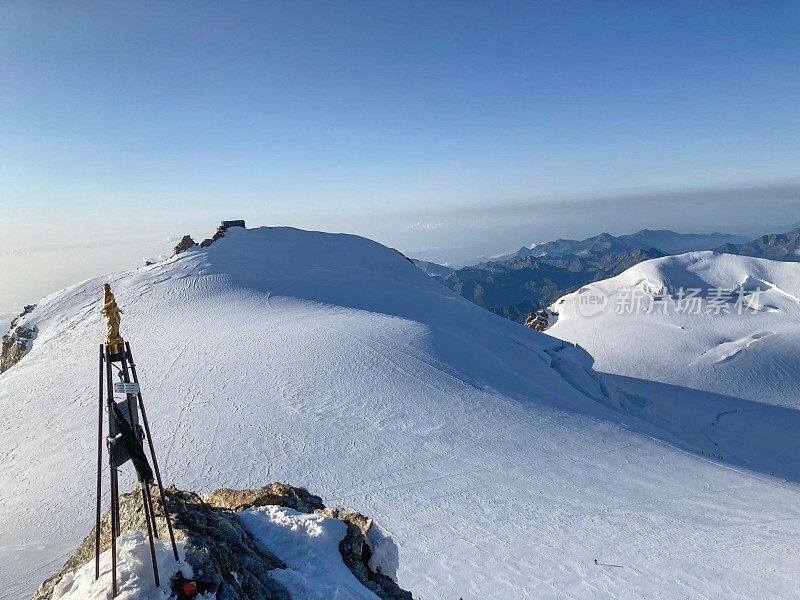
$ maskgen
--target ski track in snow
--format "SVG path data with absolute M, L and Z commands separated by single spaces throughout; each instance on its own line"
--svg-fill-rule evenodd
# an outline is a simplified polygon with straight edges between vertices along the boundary
M 279 228 L 230 232 L 229 238 L 158 264 L 108 278 L 124 312 L 121 332 L 132 345 L 165 481 L 202 492 L 221 487 L 253 487 L 277 480 L 308 487 L 329 505 L 347 504 L 374 518 L 392 537 L 400 550 L 399 584 L 427 600 L 488 599 L 733 598 L 796 598 L 799 477 L 796 421 L 784 418 L 786 409 L 637 380 L 591 374 L 588 355 L 558 340 L 510 323 L 466 302 L 412 266 L 396 252 L 360 238 Z M 102 279 L 87 281 L 45 299 L 29 317 L 41 330 L 30 354 L 0 379 L 0 600 L 24 598 L 61 563 L 91 528 L 93 519 L 97 341 L 105 335 L 98 309 Z M 597 338 L 613 356 L 614 336 Z M 122 490 L 133 487 L 133 475 L 123 470 Z M 717 420 L 712 437 L 708 425 L 724 410 L 738 410 Z M 723 463 L 704 457 L 703 452 L 731 456 Z M 767 431 L 772 447 L 762 451 Z

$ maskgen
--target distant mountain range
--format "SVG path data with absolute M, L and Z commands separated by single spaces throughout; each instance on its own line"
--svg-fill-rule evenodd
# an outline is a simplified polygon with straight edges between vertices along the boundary
M 765 235 L 743 244 L 734 244 L 728 243 L 714 249 L 720 252 L 783 261 L 800 262 L 800 227 L 786 233 Z
M 521 248 L 516 252 L 474 265 L 455 269 L 427 261 L 413 261 L 424 271 L 472 302 L 509 319 L 521 322 L 530 311 L 550 304 L 560 297 L 589 282 L 610 278 L 643 261 L 664 256 L 706 250 L 783 260 L 800 261 L 800 229 L 784 234 L 767 235 L 749 242 L 746 237 L 721 233 L 699 234 L 684 234 L 666 230 L 651 230 L 645 229 L 632 234 L 617 236 L 605 233 L 582 240 L 562 239 Z
M 748 241 L 747 237 L 721 233 L 701 234 L 682 234 L 667 230 L 652 230 L 644 229 L 635 233 L 619 236 L 604 233 L 582 240 L 562 239 L 521 248 L 515 253 L 498 257 L 492 262 L 522 256 L 541 257 L 586 256 L 604 253 L 622 253 L 634 250 L 648 250 L 655 249 L 666 255 L 702 250 L 708 250 L 726 244 L 741 244 Z
M 449 274 L 436 277 L 448 287 L 475 303 L 511 320 L 522 321 L 528 313 L 543 305 L 548 305 L 566 293 L 588 282 L 613 276 L 642 261 L 663 256 L 662 252 L 655 249 L 646 250 L 636 249 L 619 252 L 596 251 L 578 255 L 545 256 L 541 257 L 521 256 L 481 264 L 456 270 Z
M 416 259 L 413 259 L 413 263 L 429 275 L 436 277 L 448 275 L 456 270 L 454 268 L 438 264 L 433 262 Z

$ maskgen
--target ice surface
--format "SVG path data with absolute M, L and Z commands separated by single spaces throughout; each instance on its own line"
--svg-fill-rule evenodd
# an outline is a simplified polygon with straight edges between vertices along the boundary
M 108 280 L 123 311 L 122 333 L 132 344 L 165 481 L 202 492 L 222 487 L 254 487 L 276 479 L 307 487 L 330 505 L 347 504 L 374 518 L 397 545 L 399 585 L 428 600 L 590 598 L 728 599 L 797 598 L 798 480 L 798 411 L 627 377 L 603 377 L 590 370 L 591 356 L 569 344 L 495 316 L 449 291 L 394 251 L 362 238 L 278 228 L 233 231 L 209 248 L 189 251 L 162 263 L 78 284 L 45 298 L 26 319 L 40 328 L 32 350 L 0 379 L 0 599 L 22 599 L 62 564 L 93 525 L 97 404 L 97 351 L 106 331 L 100 315 L 100 285 Z M 122 490 L 134 484 L 130 469 L 123 471 Z M 780 338 L 778 332 L 749 346 Z M 594 559 L 621 567 L 594 566 Z

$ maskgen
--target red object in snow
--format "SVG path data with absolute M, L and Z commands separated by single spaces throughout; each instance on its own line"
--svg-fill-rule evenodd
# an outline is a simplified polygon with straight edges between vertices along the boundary
M 195 594 L 197 590 L 197 586 L 196 582 L 192 581 L 188 581 L 184 583 L 183 588 L 184 593 L 189 594 Z

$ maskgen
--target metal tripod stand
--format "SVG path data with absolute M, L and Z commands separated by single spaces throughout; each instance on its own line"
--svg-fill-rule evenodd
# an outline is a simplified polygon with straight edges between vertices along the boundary
M 153 537 L 158 538 L 153 502 L 149 485 L 152 481 L 154 471 L 175 560 L 179 559 L 172 526 L 169 518 L 164 490 L 136 371 L 129 343 L 101 343 L 99 359 L 99 401 L 98 424 L 96 531 L 95 548 L 96 553 L 95 579 L 99 578 L 99 559 L 100 555 L 103 431 L 104 395 L 106 409 L 108 413 L 108 434 L 106 444 L 109 458 L 110 480 L 112 572 L 112 598 L 117 595 L 116 568 L 117 564 L 116 539 L 120 534 L 118 468 L 129 460 L 133 462 L 141 488 L 142 500 L 147 527 L 156 587 L 160 585 Z M 144 438 L 148 443 L 153 469 L 150 469 L 143 447 Z M 114 383 L 113 372 L 116 368 L 120 381 Z M 115 399 L 115 393 L 125 398 L 119 401 Z M 140 413 L 144 431 L 139 424 Z

